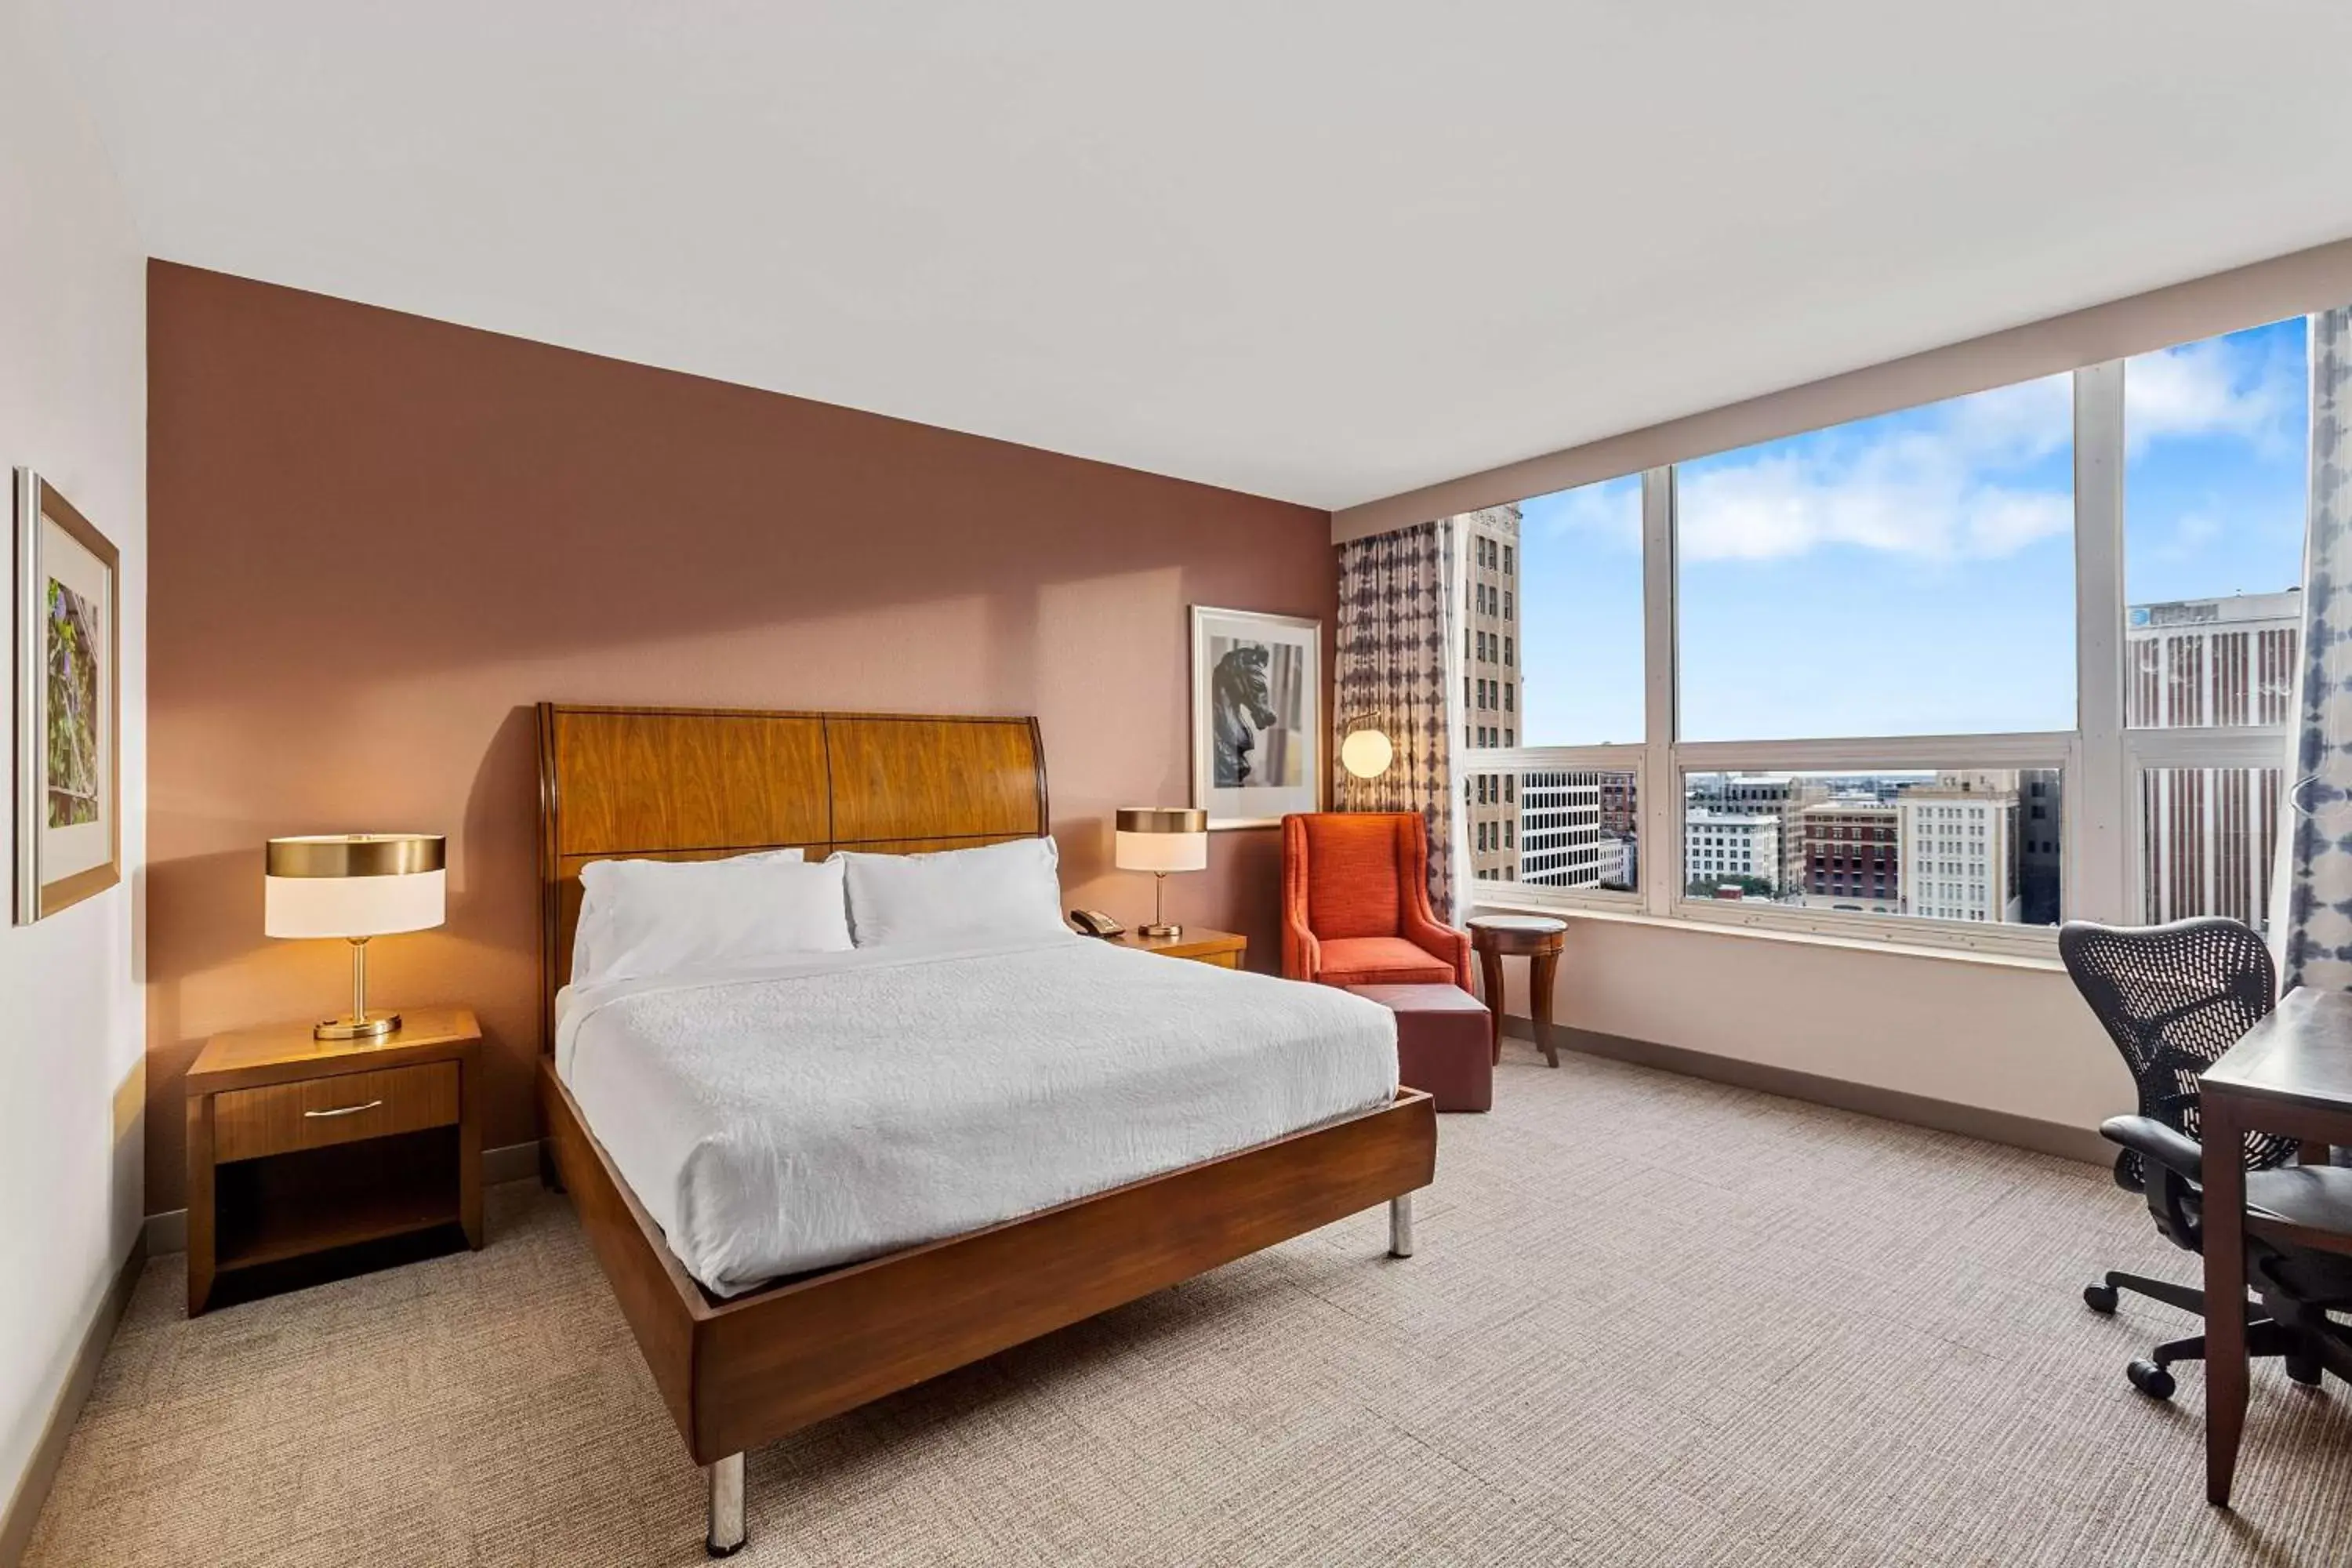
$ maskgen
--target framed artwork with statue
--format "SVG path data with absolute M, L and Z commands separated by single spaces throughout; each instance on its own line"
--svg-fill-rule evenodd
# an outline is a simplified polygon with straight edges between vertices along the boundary
M 121 879 L 119 758 L 119 555 L 115 546 L 62 495 L 28 468 L 15 473 L 14 564 L 15 921 L 29 924 L 115 885 Z
M 1211 830 L 1275 826 L 1285 814 L 1319 809 L 1322 734 L 1319 666 L 1321 622 L 1311 619 L 1196 605 L 1192 610 L 1193 805 L 1207 812 Z

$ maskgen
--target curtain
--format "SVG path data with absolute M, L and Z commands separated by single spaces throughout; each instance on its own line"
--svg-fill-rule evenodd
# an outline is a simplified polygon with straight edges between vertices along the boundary
M 2310 319 L 2310 481 L 2297 726 L 2287 822 L 2290 831 L 2281 947 L 2282 991 L 2302 985 L 2352 991 L 2352 308 L 2314 314 Z
M 1341 810 L 1420 812 L 1427 824 L 1431 901 L 1439 920 L 1454 919 L 1454 821 L 1448 697 L 1454 637 L 1453 527 L 1447 519 L 1343 543 L 1339 548 L 1339 582 L 1334 690 L 1333 797 Z M 1358 779 L 1339 764 L 1339 743 L 1352 730 L 1381 729 L 1394 748 L 1391 765 L 1376 779 Z

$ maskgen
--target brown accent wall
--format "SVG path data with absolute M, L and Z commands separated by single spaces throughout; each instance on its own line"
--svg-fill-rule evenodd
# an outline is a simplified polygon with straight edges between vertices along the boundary
M 347 950 L 261 936 L 262 841 L 272 834 L 367 828 L 444 831 L 451 837 L 448 924 L 372 948 L 372 982 L 381 1003 L 467 1002 L 487 1026 L 493 1146 L 535 1136 L 529 1085 L 538 1038 L 532 703 L 540 700 L 1013 713 L 1040 716 L 1067 900 L 1145 917 L 1149 879 L 1110 870 L 1108 814 L 1118 805 L 1188 800 L 1188 605 L 1221 604 L 1333 620 L 1336 577 L 1327 513 L 159 262 L 150 266 L 150 816 L 145 968 L 149 1035 L 148 1209 L 183 1204 L 183 1072 L 208 1032 L 337 1008 L 345 994 Z M 1216 835 L 1209 872 L 1169 880 L 1173 918 L 1246 931 L 1257 966 L 1276 963 L 1277 837 L 1255 830 Z

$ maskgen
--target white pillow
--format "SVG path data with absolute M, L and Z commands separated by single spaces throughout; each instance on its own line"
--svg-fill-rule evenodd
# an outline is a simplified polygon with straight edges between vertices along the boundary
M 583 868 L 583 905 L 575 938 L 573 984 L 700 970 L 758 968 L 804 952 L 850 950 L 842 868 L 829 863 L 803 865 L 799 849 L 701 861 L 605 860 Z
M 1052 837 L 1019 839 L 972 849 L 903 855 L 842 852 L 832 858 L 845 864 L 847 897 L 855 940 L 858 947 L 926 942 L 1072 935 L 1061 916 L 1057 848 Z

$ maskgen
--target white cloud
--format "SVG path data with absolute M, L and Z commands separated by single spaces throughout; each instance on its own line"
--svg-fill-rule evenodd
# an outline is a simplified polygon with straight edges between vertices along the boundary
M 2265 352 L 2259 342 L 2216 338 L 2137 356 L 2128 362 L 2126 370 L 2126 434 L 2135 453 L 2158 439 L 2227 435 L 2261 445 L 2291 438 L 2290 416 L 2299 399 L 2299 356 Z
M 2000 558 L 2073 528 L 2072 480 L 2036 469 L 2072 443 L 2072 377 L 2054 375 L 1683 466 L 1679 476 L 1680 552 L 1694 561 L 1779 559 L 1835 545 L 1938 560 Z M 2139 356 L 2126 371 L 2127 430 L 2135 450 L 2168 438 L 2227 436 L 2260 444 L 2292 437 L 2297 356 L 2270 352 L 2259 342 L 2217 339 Z M 1552 497 L 1545 525 L 1554 536 L 1583 535 L 1621 547 L 1639 547 L 1639 482 L 1628 479 Z M 2192 552 L 2209 541 L 2194 523 L 2186 523 L 2173 548 Z
M 1553 538 L 1585 533 L 1619 548 L 1639 551 L 1642 534 L 1641 482 L 1638 476 L 1586 485 L 1545 500 L 1549 514 L 1543 518 L 1544 531 Z
M 2072 490 L 2032 482 L 2022 472 L 2064 449 L 2072 436 L 2068 378 L 2053 377 L 1995 390 L 1885 420 L 1759 448 L 1754 457 L 1720 459 L 1685 468 L 1679 485 L 1682 554 L 1696 561 L 1773 559 L 1840 544 L 1939 560 L 2000 557 L 2072 528 Z

